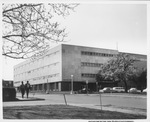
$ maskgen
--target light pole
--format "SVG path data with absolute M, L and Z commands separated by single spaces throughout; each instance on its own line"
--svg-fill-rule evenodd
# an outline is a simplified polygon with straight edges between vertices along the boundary
M 48 85 L 48 78 L 47 81 L 47 87 L 46 94 L 49 94 L 49 85 L 48 87 L 49 83 Z
M 86 80 L 86 84 L 87 96 L 88 94 L 88 80 Z
M 98 82 L 96 82 L 96 92 L 98 92 Z
M 71 94 L 73 94 L 73 75 L 71 75 Z

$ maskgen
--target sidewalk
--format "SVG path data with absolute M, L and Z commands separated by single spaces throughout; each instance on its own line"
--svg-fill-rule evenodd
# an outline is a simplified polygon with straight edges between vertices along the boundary
M 36 101 L 45 100 L 45 99 L 33 97 L 26 98 L 25 96 L 25 98 L 17 97 L 17 100 L 20 101 Z

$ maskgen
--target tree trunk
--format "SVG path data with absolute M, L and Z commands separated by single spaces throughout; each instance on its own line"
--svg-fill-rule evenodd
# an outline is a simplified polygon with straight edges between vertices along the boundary
M 126 80 L 123 80 L 123 81 L 125 85 L 125 92 L 127 93 L 128 92 L 128 88 Z

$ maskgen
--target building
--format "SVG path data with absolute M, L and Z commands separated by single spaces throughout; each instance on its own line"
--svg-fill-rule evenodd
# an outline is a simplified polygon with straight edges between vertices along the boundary
M 117 50 L 104 49 L 80 46 L 62 44 L 58 46 L 51 49 L 43 56 L 35 60 L 29 60 L 14 66 L 14 84 L 16 87 L 20 86 L 21 82 L 22 81 L 26 81 L 28 80 L 33 87 L 31 88 L 34 90 L 40 90 L 47 91 L 45 90 L 56 91 L 70 91 L 72 88 L 72 81 L 73 83 L 73 89 L 74 91 L 78 90 L 82 88 L 87 84 L 91 90 L 95 90 L 96 88 L 96 82 L 95 77 L 98 72 L 101 65 L 109 60 L 119 53 Z M 144 55 L 132 54 L 137 57 L 139 57 L 138 58 L 142 64 L 140 62 L 140 66 L 145 67 L 146 67 L 146 56 Z

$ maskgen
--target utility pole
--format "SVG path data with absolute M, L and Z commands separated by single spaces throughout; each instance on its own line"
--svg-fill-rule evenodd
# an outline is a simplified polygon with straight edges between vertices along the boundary
M 87 96 L 88 94 L 88 80 L 86 80 L 86 84 Z
M 96 91 L 98 94 L 98 82 L 96 82 Z
M 73 75 L 71 75 L 71 93 L 69 94 L 73 94 Z

